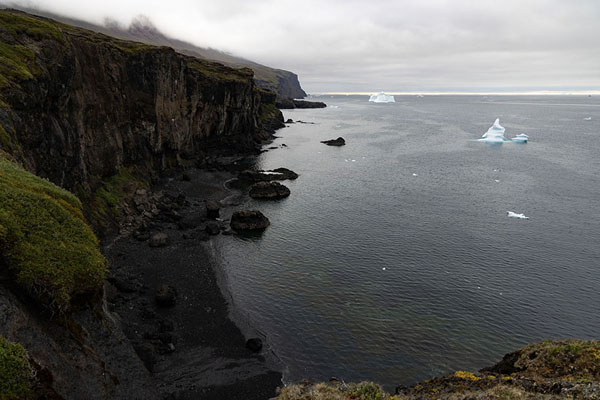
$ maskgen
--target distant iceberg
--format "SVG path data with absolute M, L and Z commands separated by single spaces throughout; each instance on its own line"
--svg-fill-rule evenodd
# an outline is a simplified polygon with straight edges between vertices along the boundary
M 499 119 L 496 119 L 493 125 L 489 128 L 487 132 L 483 134 L 480 140 L 493 143 L 503 143 L 505 140 L 504 136 L 505 128 L 500 125 Z
M 512 218 L 523 219 L 528 219 L 530 218 L 526 216 L 522 213 L 516 213 L 511 211 L 507 211 L 507 216 Z
M 369 102 L 380 103 L 395 103 L 395 101 L 394 96 L 385 94 L 384 92 L 379 92 L 381 93 L 371 95 L 369 101 Z
M 517 135 L 513 138 L 511 140 L 516 143 L 527 143 L 528 141 L 528 135 L 522 133 Z
M 590 121 L 593 119 L 590 117 L 585 117 L 584 120 L 586 121 Z

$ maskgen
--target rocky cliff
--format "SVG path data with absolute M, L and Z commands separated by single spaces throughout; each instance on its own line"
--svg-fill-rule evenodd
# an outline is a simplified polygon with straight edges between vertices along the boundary
M 120 168 L 137 166 L 148 172 L 157 172 L 184 164 L 189 160 L 214 152 L 248 151 L 268 135 L 259 125 L 263 108 L 260 91 L 254 83 L 252 70 L 234 69 L 216 63 L 182 55 L 169 48 L 151 46 L 117 39 L 15 11 L 0 11 L 0 99 L 1 148 L 17 157 L 29 170 L 67 189 L 94 190 L 103 178 L 117 173 Z
M 253 70 L 255 81 L 259 87 L 268 90 L 274 91 L 279 99 L 297 99 L 307 97 L 298 80 L 298 76 L 292 72 L 267 66 L 211 48 L 200 47 L 188 42 L 170 37 L 164 34 L 153 25 L 151 21 L 141 15 L 133 20 L 130 26 L 125 28 L 113 21 L 108 21 L 103 26 L 38 10 L 24 8 L 23 10 L 35 14 L 45 16 L 64 23 L 125 40 L 135 41 L 156 46 L 168 46 L 180 53 L 207 60 L 215 61 L 234 68 L 241 68 L 246 67 Z

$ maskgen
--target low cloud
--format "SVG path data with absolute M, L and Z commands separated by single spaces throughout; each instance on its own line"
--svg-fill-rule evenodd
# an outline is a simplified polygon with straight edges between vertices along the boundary
M 252 60 L 298 73 L 307 91 L 388 91 L 536 89 L 547 88 L 600 89 L 600 47 L 596 44 L 600 33 L 600 2 L 593 0 L 566 1 L 562 0 L 477 0 L 381 0 L 374 2 L 351 0 L 258 0 L 254 1 L 226 0 L 219 1 L 177 0 L 164 1 L 140 0 L 108 0 L 89 2 L 69 0 L 30 0 L 16 3 L 98 23 L 108 20 L 127 26 L 137 15 L 144 14 L 164 33 L 202 46 L 218 48 Z

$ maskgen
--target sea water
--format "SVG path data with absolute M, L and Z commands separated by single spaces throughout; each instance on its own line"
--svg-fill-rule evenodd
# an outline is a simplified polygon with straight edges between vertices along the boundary
M 233 306 L 266 340 L 269 349 L 281 360 L 286 382 L 327 379 L 334 376 L 347 381 L 374 380 L 389 389 L 457 370 L 477 370 L 499 361 L 504 354 L 531 342 L 555 338 L 597 338 L 600 333 L 600 121 L 600 97 L 575 96 L 397 96 L 395 104 L 370 104 L 367 96 L 320 96 L 331 107 L 311 110 L 285 110 L 284 117 L 315 124 L 293 124 L 277 132 L 276 145 L 288 145 L 260 155 L 257 168 L 287 167 L 300 174 L 298 180 L 282 182 L 291 189 L 291 197 L 275 202 L 248 201 L 243 207 L 261 209 L 272 225 L 259 237 L 223 237 L 218 244 Z M 521 133 L 529 135 L 530 143 L 493 145 L 471 140 L 480 137 L 497 117 L 510 135 Z M 341 136 L 347 140 L 345 147 L 329 147 L 319 142 Z M 507 217 L 508 210 L 529 216 L 527 220 Z

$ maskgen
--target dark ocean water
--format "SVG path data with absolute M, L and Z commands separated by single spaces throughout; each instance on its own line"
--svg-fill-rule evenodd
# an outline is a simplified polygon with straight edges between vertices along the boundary
M 286 382 L 308 379 L 321 380 L 334 376 L 350 381 L 368 379 L 384 384 L 387 389 L 457 370 L 475 370 L 495 363 L 506 353 L 525 344 L 547 338 L 600 338 L 600 97 L 448 96 L 396 96 L 396 104 L 369 104 L 366 96 L 319 97 L 330 106 L 326 109 L 285 111 L 285 117 L 316 124 L 295 124 L 279 131 L 275 144 L 285 143 L 288 147 L 267 152 L 258 159 L 261 168 L 287 167 L 301 174 L 299 180 L 284 182 L 293 192 L 287 200 L 271 203 L 250 201 L 244 206 L 261 209 L 273 223 L 259 238 L 223 238 L 220 243 L 227 283 L 237 312 L 265 335 L 270 347 L 284 365 Z M 510 143 L 494 146 L 470 140 L 480 137 L 499 116 L 507 137 L 526 132 L 531 141 L 524 145 Z M 325 146 L 318 141 L 344 136 L 348 145 L 338 148 Z M 507 210 L 528 215 L 530 220 L 507 218 Z

